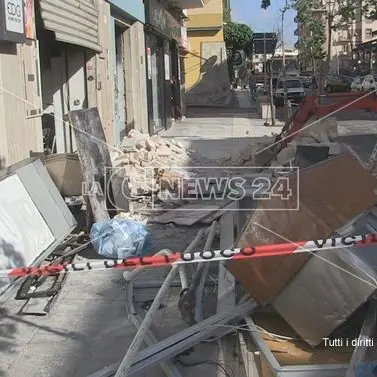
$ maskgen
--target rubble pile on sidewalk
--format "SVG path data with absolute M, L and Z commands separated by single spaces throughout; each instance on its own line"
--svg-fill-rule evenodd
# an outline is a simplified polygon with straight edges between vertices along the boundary
M 303 146 L 324 147 L 329 148 L 329 155 L 335 155 L 340 153 L 339 144 L 334 141 L 338 137 L 337 122 L 335 117 L 329 117 L 319 120 L 313 117 L 307 123 L 300 131 L 300 132 L 292 141 L 288 142 L 286 147 L 279 153 L 271 164 L 271 166 L 280 166 L 286 164 L 294 159 L 297 153 L 298 147 Z M 265 136 L 247 146 L 242 150 L 234 155 L 225 159 L 225 161 L 230 162 L 236 166 L 263 166 L 264 162 L 270 158 L 273 151 L 270 147 L 275 143 L 275 137 Z
M 120 149 L 123 151 L 113 153 L 112 160 L 114 168 L 123 168 L 117 170 L 118 174 L 128 179 L 131 195 L 147 195 L 158 191 L 159 186 L 170 186 L 171 182 L 179 182 L 180 176 L 177 172 L 169 170 L 169 167 L 176 167 L 185 164 L 190 158 L 188 153 L 179 142 L 172 139 L 165 139 L 157 135 L 152 136 L 131 130 L 128 136 L 122 140 Z

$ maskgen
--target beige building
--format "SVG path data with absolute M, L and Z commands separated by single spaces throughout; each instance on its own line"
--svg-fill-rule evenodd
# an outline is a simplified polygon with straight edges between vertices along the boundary
M 377 30 L 377 22 L 359 14 L 354 21 L 337 28 L 337 30 L 331 31 L 330 54 L 330 73 L 335 74 L 352 70 L 355 63 L 358 59 L 357 55 L 355 52 L 362 44 L 371 42 L 375 38 L 373 33 Z M 326 11 L 329 1 L 327 0 L 323 0 L 322 5 L 312 11 L 313 18 L 322 19 L 323 24 L 326 29 L 326 40 L 323 45 L 324 52 L 328 52 L 328 43 L 329 35 L 325 17 Z M 309 29 L 304 25 L 299 24 L 296 33 L 299 40 L 310 38 Z M 312 65 L 312 62 L 306 62 L 310 69 Z
M 204 0 L 202 8 L 190 9 L 187 12 L 187 35 L 191 50 L 185 57 L 185 84 L 186 94 L 185 96 L 187 105 L 198 106 L 228 106 L 231 100 L 231 96 L 228 67 L 227 62 L 227 52 L 224 40 L 223 28 L 224 4 L 223 0 Z M 229 11 L 229 1 L 226 5 L 225 11 Z
M 125 2 L 114 0 L 118 5 L 126 4 L 137 15 L 131 15 L 117 6 L 103 0 L 71 0 L 51 2 L 46 0 L 24 0 L 25 8 L 20 8 L 16 16 L 5 15 L 5 20 L 0 20 L 0 166 L 5 167 L 30 156 L 30 152 L 43 152 L 46 148 L 55 153 L 70 153 L 76 150 L 74 133 L 68 118 L 69 111 L 98 106 L 108 144 L 117 145 L 131 127 L 143 132 L 148 132 L 148 116 L 146 78 L 145 40 L 143 19 L 144 15 L 144 5 L 142 0 L 132 0 Z M 5 4 L 4 0 L 0 0 L 0 4 Z

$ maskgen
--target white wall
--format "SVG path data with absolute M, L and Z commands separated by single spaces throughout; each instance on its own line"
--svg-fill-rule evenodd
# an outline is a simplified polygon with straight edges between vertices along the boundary
M 2 167 L 7 166 L 26 158 L 30 156 L 30 151 L 39 152 L 43 152 L 42 126 L 40 114 L 37 114 L 42 111 L 41 106 L 41 100 L 38 95 L 39 73 L 36 61 L 39 57 L 38 47 L 34 41 L 30 41 L 29 44 L 4 44 L 0 43 L 0 159 Z

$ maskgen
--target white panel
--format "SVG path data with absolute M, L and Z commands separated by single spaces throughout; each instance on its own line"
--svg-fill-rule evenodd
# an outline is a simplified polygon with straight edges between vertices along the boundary
M 13 175 L 0 182 L 0 268 L 8 268 L 18 266 L 27 265 L 34 261 L 37 256 L 54 242 L 54 237 L 28 193 L 17 175 Z M 5 245 L 9 245 L 15 253 L 7 253 Z
M 0 182 L 0 269 L 6 269 L 25 266 L 30 264 L 55 241 L 55 238 L 17 175 L 13 175 L 1 181 Z M 0 291 L 10 282 L 7 278 L 0 280 Z

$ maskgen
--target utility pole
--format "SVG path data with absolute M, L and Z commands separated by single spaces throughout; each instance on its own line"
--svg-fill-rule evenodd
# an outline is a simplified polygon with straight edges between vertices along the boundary
M 285 12 L 289 9 L 288 6 L 288 0 L 286 0 L 284 8 L 281 11 L 281 36 L 282 42 L 281 40 L 282 52 L 282 56 L 283 60 L 282 62 L 283 68 L 282 66 L 283 79 L 284 87 L 283 85 L 284 91 L 284 111 L 285 123 L 288 119 L 288 108 L 287 89 L 285 84 L 286 80 L 286 69 L 285 52 L 284 31 L 284 24 Z

